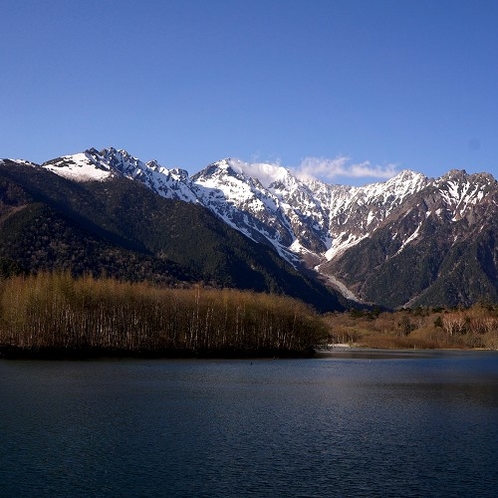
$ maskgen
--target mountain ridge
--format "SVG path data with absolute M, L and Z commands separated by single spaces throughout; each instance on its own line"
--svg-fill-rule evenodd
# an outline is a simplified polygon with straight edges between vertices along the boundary
M 312 178 L 300 178 L 284 167 L 262 163 L 247 163 L 238 159 L 226 158 L 210 164 L 191 177 L 186 170 L 165 168 L 156 161 L 143 162 L 122 149 L 107 148 L 101 151 L 89 149 L 81 153 L 57 158 L 38 166 L 76 182 L 104 181 L 110 178 L 125 178 L 141 183 L 161 197 L 201 205 L 213 213 L 217 218 L 255 242 L 272 247 L 298 271 L 317 271 L 322 278 L 349 298 L 390 307 L 397 307 L 415 304 L 470 304 L 480 298 L 479 291 L 454 290 L 448 298 L 448 288 L 467 289 L 468 279 L 479 281 L 474 287 L 482 286 L 486 298 L 498 300 L 498 286 L 494 277 L 498 259 L 494 248 L 489 247 L 497 229 L 494 219 L 497 214 L 497 182 L 490 173 L 467 174 L 464 170 L 451 170 L 439 178 L 434 179 L 410 170 L 403 170 L 389 180 L 359 187 L 330 184 Z M 456 243 L 470 237 L 487 246 L 487 265 L 478 265 L 476 275 L 471 277 L 448 263 L 451 258 L 473 264 L 478 250 L 469 255 L 470 243 L 457 254 Z M 410 280 L 409 269 L 418 267 L 420 261 L 432 268 L 421 270 L 423 277 Z M 488 232 L 493 236 L 486 239 L 479 234 Z M 392 284 L 401 275 L 400 285 Z M 483 224 L 479 231 L 476 226 L 481 220 Z M 395 271 L 396 264 L 404 268 Z
M 26 273 L 41 271 L 68 270 L 77 275 L 110 276 L 120 279 L 136 281 L 146 280 L 161 284 L 179 286 L 199 284 L 216 287 L 229 287 L 288 295 L 300 299 L 321 311 L 345 310 L 346 302 L 315 279 L 298 272 L 286 262 L 269 246 L 255 243 L 221 221 L 212 213 L 201 205 L 161 197 L 141 183 L 118 176 L 101 181 L 74 182 L 43 168 L 18 162 L 4 161 L 0 166 L 0 276 L 20 271 Z
M 41 164 L 44 168 L 78 181 L 102 180 L 116 174 L 142 182 L 158 194 L 168 198 L 201 203 L 230 225 L 256 241 L 272 243 L 283 257 L 294 264 L 298 262 L 301 253 L 323 257 L 325 252 L 332 250 L 324 256 L 329 260 L 334 254 L 357 240 L 344 239 L 344 234 L 333 230 L 332 239 L 327 233 L 330 229 L 330 216 L 342 226 L 347 222 L 348 211 L 357 210 L 360 205 L 364 212 L 369 205 L 386 204 L 382 196 L 393 196 L 400 200 L 417 190 L 428 181 L 424 175 L 404 169 L 395 177 L 383 183 L 376 183 L 361 187 L 330 185 L 318 180 L 300 180 L 286 168 L 262 163 L 249 164 L 237 159 L 226 158 L 212 163 L 191 177 L 185 170 L 164 168 L 155 161 L 143 162 L 121 149 L 108 148 L 100 152 L 93 149 L 71 156 L 66 156 Z M 252 176 L 257 170 L 273 170 L 273 177 L 262 183 L 260 179 Z M 376 212 L 366 216 L 367 225 L 385 217 L 389 212 Z M 94 177 L 88 172 L 93 165 Z M 240 217 L 241 210 L 246 216 L 245 220 Z M 295 232 L 303 232 L 299 238 Z

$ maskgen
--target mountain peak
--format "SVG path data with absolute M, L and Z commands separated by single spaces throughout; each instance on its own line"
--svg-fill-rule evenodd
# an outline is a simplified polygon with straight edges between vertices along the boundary
M 426 179 L 426 176 L 421 173 L 412 170 L 406 169 L 404 169 L 392 178 L 397 179 L 400 181 L 410 181 L 415 180 Z
M 429 180 L 425 175 L 411 170 L 406 169 L 401 171 L 395 176 L 385 182 L 385 188 L 388 190 L 392 190 L 403 195 L 416 192 L 428 184 Z
M 470 175 L 467 174 L 466 170 L 462 169 L 452 169 L 440 177 L 440 180 L 446 181 L 467 179 L 466 178 Z
M 203 178 L 205 179 L 213 177 L 218 177 L 226 175 L 234 175 L 235 172 L 231 166 L 231 158 L 225 158 L 218 161 L 213 162 L 203 169 L 194 175 L 192 178 L 195 182 L 195 180 Z
M 474 173 L 469 174 L 466 170 L 462 169 L 452 169 L 442 176 L 440 177 L 439 181 L 443 182 L 448 181 L 458 181 L 456 182 L 465 181 L 476 182 L 491 183 L 497 181 L 491 174 L 486 172 Z

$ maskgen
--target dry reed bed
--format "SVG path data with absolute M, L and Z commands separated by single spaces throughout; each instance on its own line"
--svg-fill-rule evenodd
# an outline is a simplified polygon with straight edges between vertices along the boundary
M 23 352 L 36 353 L 51 351 L 58 353 L 79 352 L 150 354 L 198 354 L 203 353 L 273 355 L 306 354 L 326 336 L 325 325 L 317 314 L 306 305 L 289 297 L 232 290 L 217 290 L 200 288 L 182 289 L 161 288 L 144 283 L 131 283 L 88 277 L 73 279 L 69 273 L 42 273 L 32 276 L 11 278 L 0 282 L 0 347 L 4 355 Z

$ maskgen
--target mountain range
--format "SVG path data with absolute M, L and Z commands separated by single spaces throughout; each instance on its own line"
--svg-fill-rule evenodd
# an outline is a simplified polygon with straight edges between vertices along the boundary
M 498 222 L 498 182 L 488 173 L 470 174 L 454 169 L 436 180 L 406 169 L 387 181 L 358 187 L 328 184 L 312 178 L 300 178 L 284 167 L 228 158 L 212 163 L 192 177 L 182 169 L 168 169 L 154 161 L 144 162 L 123 150 L 108 148 L 59 157 L 40 165 L 23 160 L 0 160 L 0 234 L 0 256 L 6 265 L 32 269 L 32 264 L 12 249 L 13 239 L 39 245 L 43 226 L 47 225 L 44 241 L 53 247 L 50 258 L 46 255 L 39 260 L 58 261 L 62 245 L 75 261 L 64 265 L 87 272 L 93 258 L 95 267 L 112 274 L 105 263 L 119 248 L 121 261 L 134 260 L 141 273 L 130 263 L 123 263 L 130 276 L 178 282 L 201 280 L 210 284 L 288 293 L 305 300 L 321 310 L 341 310 L 358 303 L 391 308 L 423 306 L 467 306 L 477 302 L 498 302 Z M 26 221 L 30 211 L 37 221 L 31 225 Z M 55 224 L 64 234 L 52 234 Z

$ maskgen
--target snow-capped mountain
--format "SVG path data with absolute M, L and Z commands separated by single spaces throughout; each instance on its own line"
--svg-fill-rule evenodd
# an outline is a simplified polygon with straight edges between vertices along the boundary
M 163 197 L 184 200 L 190 202 L 195 202 L 197 197 L 190 191 L 188 172 L 181 169 L 167 169 L 158 164 L 155 160 L 144 162 L 132 156 L 124 150 L 117 150 L 112 147 L 101 151 L 91 148 L 82 153 L 64 156 L 44 163 L 42 167 L 59 175 L 75 181 L 101 181 L 113 177 L 122 177 L 139 181 Z
M 305 266 L 316 269 L 346 296 L 390 306 L 413 302 L 440 277 L 441 266 L 445 261 L 444 254 L 475 230 L 481 224 L 484 231 L 496 211 L 498 186 L 494 178 L 488 174 L 469 175 L 463 171 L 453 170 L 438 179 L 430 179 L 419 173 L 405 170 L 387 181 L 358 187 L 327 184 L 318 180 L 300 179 L 284 167 L 261 163 L 248 163 L 235 159 L 227 158 L 211 164 L 193 176 L 182 170 L 164 168 L 155 161 L 143 162 L 124 151 L 111 148 L 101 151 L 90 149 L 82 153 L 63 157 L 44 163 L 42 167 L 65 177 L 78 181 L 103 180 L 116 175 L 138 181 L 163 197 L 201 204 L 225 222 L 255 241 L 272 245 L 281 256 L 298 268 Z M 398 298 L 385 289 L 394 288 L 387 280 L 394 277 L 392 267 L 443 231 L 449 235 L 437 247 L 438 255 L 424 283 L 407 285 L 412 291 L 398 292 Z M 384 298 L 377 300 L 378 280 L 382 281 Z M 380 275 L 384 270 L 388 276 L 383 281 Z M 403 263 L 407 268 L 415 262 Z
M 300 180 L 287 169 L 279 166 L 261 163 L 249 163 L 229 158 L 213 163 L 192 177 L 184 170 L 164 168 L 155 161 L 143 162 L 124 151 L 110 148 L 99 152 L 94 149 L 70 156 L 66 156 L 44 163 L 43 167 L 64 177 L 79 181 L 100 180 L 113 176 L 121 176 L 142 182 L 161 196 L 202 204 L 230 225 L 256 241 L 271 243 L 283 257 L 295 263 L 302 257 L 317 264 L 325 258 L 329 260 L 371 233 L 406 197 L 425 187 L 428 181 L 423 175 L 409 171 L 403 171 L 387 182 L 358 187 L 331 185 L 315 180 Z
M 462 171 L 453 170 L 440 178 L 429 181 L 426 187 L 406 199 L 369 237 L 364 239 L 351 250 L 322 265 L 321 272 L 330 274 L 346 285 L 349 290 L 367 300 L 395 307 L 406 305 L 431 305 L 435 303 L 468 304 L 473 303 L 477 294 L 482 301 L 495 302 L 498 296 L 498 184 L 492 176 L 485 173 L 469 175 Z

